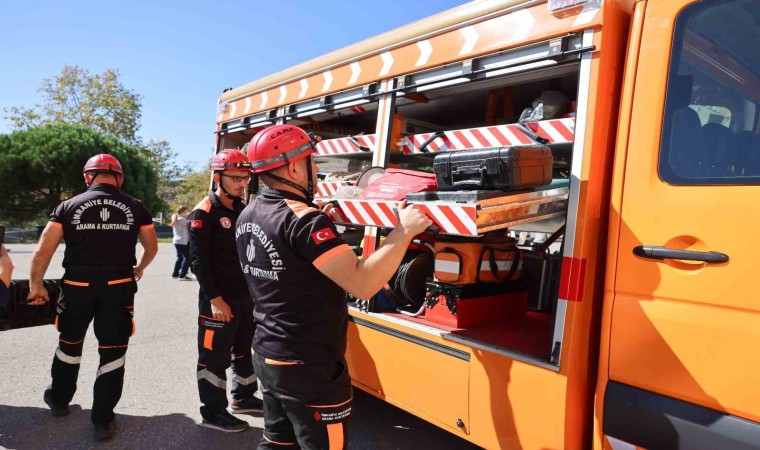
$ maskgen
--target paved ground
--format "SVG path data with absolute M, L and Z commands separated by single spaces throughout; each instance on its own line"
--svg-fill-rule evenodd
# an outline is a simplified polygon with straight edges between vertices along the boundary
M 124 394 L 116 410 L 119 433 L 113 441 L 96 447 L 133 449 L 140 448 L 184 449 L 221 448 L 254 449 L 261 433 L 262 421 L 260 417 L 246 417 L 253 428 L 245 433 L 224 434 L 195 426 L 199 417 L 195 372 L 196 348 L 197 283 L 172 280 L 169 276 L 174 256 L 173 246 L 161 243 L 158 256 L 140 283 L 135 305 L 136 334 L 131 340 L 128 354 Z M 97 345 L 91 328 L 86 338 L 77 394 L 74 398 L 72 415 L 59 419 L 52 418 L 42 400 L 42 392 L 49 382 L 49 370 L 58 335 L 51 326 L 0 332 L 0 447 L 24 449 L 48 448 L 75 449 L 93 447 L 89 417 L 92 398 L 92 386 L 97 368 Z M 477 448 L 453 435 L 357 390 L 350 442 L 351 449 L 473 449 Z M 9 245 L 15 266 L 14 279 L 28 278 L 28 266 L 33 245 Z M 62 276 L 61 264 L 62 246 L 54 257 L 46 278 Z

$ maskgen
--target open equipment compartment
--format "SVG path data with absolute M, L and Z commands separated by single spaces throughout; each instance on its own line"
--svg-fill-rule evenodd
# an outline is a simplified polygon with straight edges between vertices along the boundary
M 451 192 L 410 194 L 407 199 L 424 210 L 436 223 L 441 233 L 474 237 L 490 232 L 514 237 L 522 255 L 520 279 L 507 281 L 509 291 L 525 293 L 529 299 L 528 310 L 501 320 L 457 327 L 429 320 L 423 315 L 413 317 L 381 301 L 370 302 L 365 307 L 369 313 L 392 321 L 437 330 L 444 339 L 513 355 L 523 360 L 549 365 L 559 364 L 559 348 L 554 341 L 564 236 L 566 226 L 574 134 L 575 102 L 578 97 L 579 58 L 570 57 L 558 64 L 541 66 L 494 77 L 484 70 L 474 76 L 456 77 L 456 70 L 483 70 L 494 61 L 508 59 L 507 54 L 500 53 L 462 64 L 455 64 L 399 78 L 389 161 L 389 166 L 431 171 L 435 155 L 445 151 L 512 145 L 547 145 L 552 151 L 554 160 L 552 185 L 524 191 L 493 193 L 478 199 L 478 192 Z M 381 226 L 380 236 L 388 233 L 397 222 L 394 203 L 339 199 L 332 214 L 338 224 Z M 551 119 L 519 123 L 520 114 L 547 91 L 567 101 Z M 538 44 L 507 53 L 512 56 L 538 49 Z M 482 291 L 504 289 L 496 284 L 482 283 Z M 579 49 L 581 36 L 565 37 Z M 443 81 L 429 82 L 444 77 Z

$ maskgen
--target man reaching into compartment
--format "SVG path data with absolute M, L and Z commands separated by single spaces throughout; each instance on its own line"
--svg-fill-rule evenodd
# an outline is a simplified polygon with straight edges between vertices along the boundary
M 256 328 L 253 342 L 254 362 L 264 400 L 264 434 L 259 449 L 286 449 L 298 445 L 304 449 L 346 448 L 348 440 L 348 426 L 352 405 L 352 390 L 345 359 L 348 314 L 344 290 L 359 298 L 366 299 L 377 293 L 396 271 L 413 237 L 426 229 L 433 222 L 413 206 L 399 205 L 399 225 L 388 235 L 383 247 L 361 262 L 341 238 L 331 220 L 312 203 L 317 168 L 311 156 L 315 150 L 311 139 L 300 127 L 279 125 L 260 131 L 248 145 L 248 154 L 253 171 L 259 174 L 267 187 L 241 214 L 236 226 L 237 252 L 252 296 L 256 299 L 254 313 Z
M 250 167 L 246 155 L 237 150 L 222 150 L 213 157 L 211 168 L 217 189 L 197 205 L 188 217 L 191 267 L 200 285 L 199 296 L 199 312 L 197 381 L 201 404 L 202 426 L 226 432 L 240 432 L 250 428 L 247 422 L 233 416 L 227 411 L 226 370 L 231 364 L 234 373 L 231 410 L 235 413 L 261 412 L 262 401 L 254 397 L 257 386 L 251 356 L 251 343 L 254 331 L 253 304 L 237 256 L 235 245 L 234 224 L 244 206 L 242 197 L 250 179 Z

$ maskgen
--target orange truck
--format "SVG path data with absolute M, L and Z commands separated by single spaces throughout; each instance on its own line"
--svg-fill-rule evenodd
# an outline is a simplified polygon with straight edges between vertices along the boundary
M 464 200 L 420 199 L 413 201 L 434 220 L 439 236 L 473 239 L 495 230 L 514 239 L 525 256 L 519 272 L 529 303 L 522 313 L 444 324 L 431 313 L 412 315 L 382 306 L 379 298 L 350 302 L 348 359 L 354 386 L 484 448 L 569 449 L 701 448 L 720 449 L 760 448 L 760 297 L 750 280 L 760 275 L 760 239 L 752 227 L 760 222 L 760 3 L 756 0 L 492 0 L 472 2 L 336 51 L 223 93 L 218 104 L 217 148 L 243 147 L 260 128 L 277 123 L 292 123 L 323 136 L 317 147 L 318 163 L 327 176 L 319 183 L 318 198 L 336 204 L 332 214 L 365 255 L 372 252 L 395 223 L 394 203 L 357 199 L 346 193 L 357 183 L 355 175 L 370 167 L 429 168 L 442 152 L 480 148 L 541 145 L 552 149 L 554 182 L 548 189 Z M 486 294 L 498 285 L 481 283 Z

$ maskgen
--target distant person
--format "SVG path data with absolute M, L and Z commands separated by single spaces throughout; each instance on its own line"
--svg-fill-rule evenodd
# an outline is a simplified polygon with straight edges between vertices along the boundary
M 115 435 L 114 409 L 122 393 L 127 347 L 134 330 L 133 307 L 138 280 L 157 253 L 158 245 L 152 218 L 142 202 L 119 191 L 124 179 L 120 162 L 109 154 L 99 154 L 89 159 L 83 169 L 87 191 L 61 203 L 52 212 L 31 260 L 29 305 L 40 305 L 51 300 L 42 280 L 59 242 L 65 240 L 66 246 L 62 264 L 65 270 L 61 286 L 62 297 L 57 301 L 55 325 L 60 334 L 51 369 L 52 383 L 45 391 L 44 400 L 56 418 L 70 414 L 69 405 L 75 393 L 85 336 L 90 323 L 94 318 L 94 332 L 97 339 L 100 361 L 95 380 L 91 419 L 95 427 L 95 440 L 109 440 Z M 134 257 L 138 238 L 143 248 L 139 258 Z
M 173 231 L 173 243 L 175 247 L 177 256 L 172 275 L 173 279 L 185 280 L 185 281 L 193 279 L 187 275 L 190 264 L 190 260 L 188 238 L 188 221 L 187 217 L 189 213 L 188 209 L 184 206 L 179 206 L 176 211 L 172 216 L 171 224 Z
M 244 206 L 242 198 L 250 179 L 250 166 L 245 154 L 235 149 L 219 151 L 212 159 L 211 168 L 216 188 L 193 209 L 189 216 L 189 240 L 192 269 L 199 283 L 198 351 L 197 376 L 202 419 L 199 425 L 224 432 L 240 432 L 249 429 L 249 423 L 232 415 L 228 410 L 226 369 L 233 365 L 231 413 L 262 412 L 262 401 L 254 396 L 258 386 L 252 363 L 251 344 L 254 332 L 253 303 L 238 258 L 235 239 L 235 223 Z
M 0 305 L 7 305 L 9 301 L 9 288 L 14 267 L 7 251 L 4 245 L 0 243 Z

